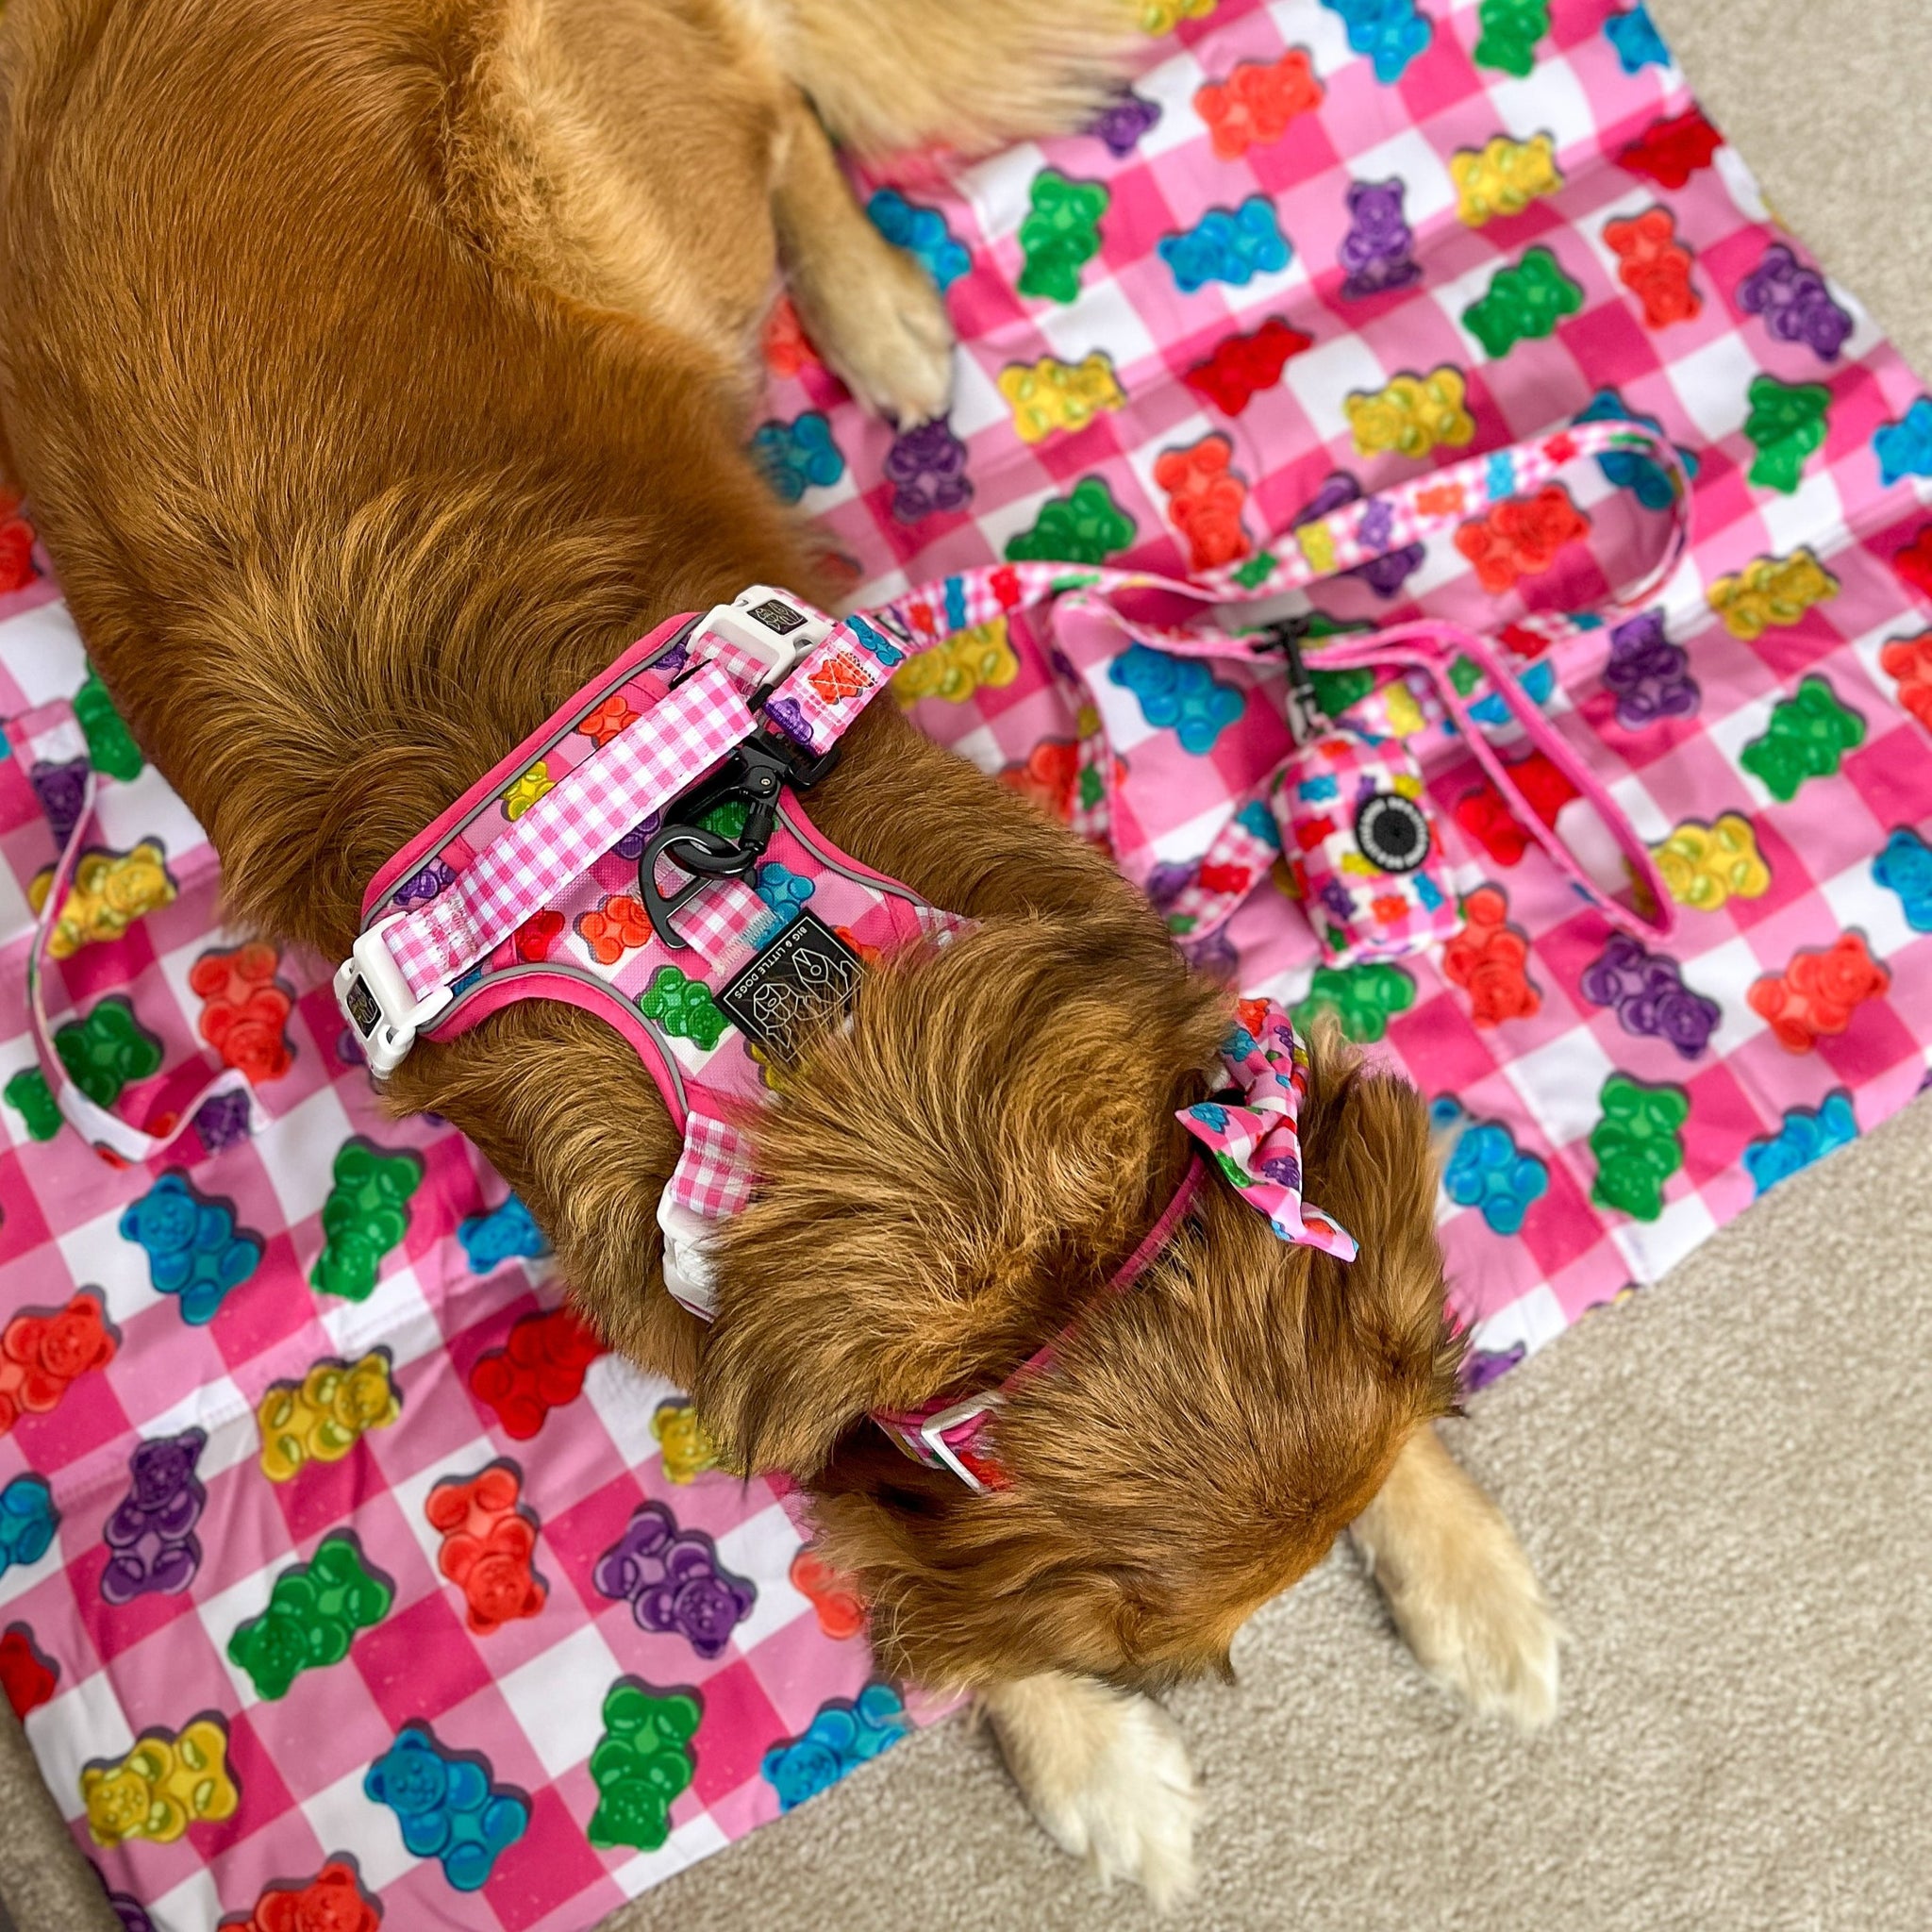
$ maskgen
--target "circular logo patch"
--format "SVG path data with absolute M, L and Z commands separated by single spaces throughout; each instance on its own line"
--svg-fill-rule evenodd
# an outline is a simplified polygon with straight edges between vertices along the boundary
M 1427 818 L 1420 806 L 1402 794 L 1386 792 L 1373 795 L 1358 808 L 1354 828 L 1356 841 L 1364 857 L 1388 874 L 1408 874 L 1423 865 L 1430 851 L 1431 840 Z

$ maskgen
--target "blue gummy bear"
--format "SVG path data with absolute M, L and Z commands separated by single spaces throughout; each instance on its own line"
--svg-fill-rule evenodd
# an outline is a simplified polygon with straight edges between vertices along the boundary
M 1671 508 L 1676 489 L 1669 473 L 1651 458 L 1635 450 L 1612 450 L 1598 457 L 1599 470 L 1613 488 L 1632 490 L 1641 507 L 1657 512 Z M 1577 424 L 1603 421 L 1630 422 L 1661 434 L 1660 421 L 1627 408 L 1617 391 L 1608 387 L 1598 391 L 1573 420 Z M 1679 444 L 1677 453 L 1687 476 L 1694 480 L 1700 465 L 1694 453 Z
M 1443 1174 L 1444 1188 L 1458 1206 L 1477 1208 L 1491 1231 L 1510 1237 L 1520 1232 L 1529 1208 L 1548 1191 L 1548 1170 L 1541 1158 L 1520 1152 L 1506 1126 L 1491 1121 L 1471 1125 L 1459 1136 Z
M 904 1738 L 911 1724 L 898 1692 L 887 1684 L 868 1683 L 856 1700 L 833 1699 L 823 1705 L 800 1738 L 776 1744 L 765 1754 L 760 1769 L 762 1777 L 777 1791 L 781 1811 L 789 1811 L 839 1780 L 858 1764 L 875 1757 Z
M 1399 81 L 1410 62 L 1427 49 L 1433 34 L 1429 19 L 1420 14 L 1412 0 L 1322 0 L 1322 5 L 1341 17 L 1346 27 L 1349 45 L 1355 53 L 1372 58 L 1377 80 L 1388 86 Z
M 1901 901 L 1904 916 L 1916 932 L 1932 932 L 1932 849 L 1914 829 L 1904 827 L 1894 829 L 1885 848 L 1873 859 L 1873 874 L 1875 882 L 1897 894 Z
M 1210 1101 L 1192 1105 L 1188 1110 L 1191 1116 L 1196 1119 L 1212 1131 L 1218 1133 L 1225 1130 L 1228 1117 L 1225 1108 Z
M 1184 751 L 1202 757 L 1211 752 L 1222 731 L 1241 716 L 1246 702 L 1241 691 L 1213 678 L 1205 660 L 1179 658 L 1135 642 L 1109 665 L 1108 681 L 1134 693 L 1146 723 L 1156 728 L 1173 727 Z
M 1485 489 L 1492 501 L 1500 502 L 1515 494 L 1516 482 L 1513 458 L 1507 450 L 1499 450 L 1489 454 L 1485 465 Z
M 1554 666 L 1547 658 L 1535 660 L 1519 674 L 1518 682 L 1524 691 L 1535 704 L 1541 706 L 1548 702 L 1554 690 Z M 1499 692 L 1491 691 L 1468 708 L 1471 717 L 1482 724 L 1498 727 L 1507 726 L 1514 717 Z
M 821 411 L 806 411 L 789 424 L 774 420 L 764 423 L 752 438 L 752 452 L 778 498 L 788 504 L 797 504 L 810 486 L 824 487 L 837 482 L 845 472 L 845 460 L 832 438 L 829 422 Z
M 788 921 L 797 913 L 813 895 L 814 881 L 793 873 L 776 860 L 759 864 L 755 874 L 754 888 L 757 895 L 763 904 Z
M 1443 1093 L 1435 1097 L 1429 1104 L 1429 1127 L 1432 1135 L 1441 1134 L 1451 1129 L 1466 1118 L 1466 1110 L 1459 1100 L 1452 1094 Z
M 1932 400 L 1923 395 L 1912 403 L 1903 419 L 1884 425 L 1874 434 L 1873 446 L 1880 460 L 1882 484 L 1889 487 L 1910 475 L 1932 476 Z
M 1315 803 L 1337 799 L 1340 794 L 1339 783 L 1332 774 L 1318 774 L 1300 781 L 1297 786 L 1297 795 L 1303 802 Z
M 861 616 L 854 614 L 843 620 L 846 628 L 856 641 L 886 669 L 891 670 L 903 661 L 906 654 L 902 647 Z
M 523 1201 L 512 1193 L 496 1209 L 467 1218 L 458 1224 L 458 1237 L 465 1252 L 468 1267 L 474 1273 L 484 1275 L 512 1257 L 535 1258 L 549 1253 L 549 1244 Z
M 1615 48 L 1624 74 L 1634 75 L 1648 64 L 1666 68 L 1672 64 L 1669 50 L 1643 5 L 1639 4 L 1626 12 L 1611 16 L 1606 21 L 1604 30 Z
M 916 256 L 942 291 L 967 273 L 972 262 L 968 250 L 952 234 L 939 210 L 910 202 L 896 190 L 889 187 L 877 190 L 867 203 L 866 212 L 884 239 Z
M 0 1575 L 12 1566 L 36 1562 L 51 1545 L 59 1516 L 52 1502 L 50 1487 L 42 1477 L 29 1474 L 17 1476 L 0 1490 Z
M 1252 800 L 1236 814 L 1236 820 L 1249 834 L 1276 851 L 1281 849 L 1281 835 L 1274 815 L 1263 801 Z
M 1757 1196 L 1856 1139 L 1859 1131 L 1849 1096 L 1841 1089 L 1828 1095 L 1817 1109 L 1794 1108 L 1787 1112 L 1777 1135 L 1749 1143 L 1743 1151 L 1743 1164 L 1752 1177 Z
M 476 1891 L 486 1883 L 499 1855 L 523 1836 L 529 1823 L 530 1806 L 521 1794 L 491 1785 L 488 1764 L 444 1751 L 425 1726 L 413 1722 L 398 1733 L 389 1751 L 374 1762 L 364 1778 L 365 1794 L 395 1812 L 406 1846 L 415 1857 L 438 1858 L 449 1885 L 460 1891 Z
M 1172 272 L 1180 293 L 1192 293 L 1213 280 L 1243 287 L 1257 274 L 1284 270 L 1292 258 L 1292 247 L 1280 232 L 1274 208 L 1269 198 L 1256 193 L 1234 209 L 1211 208 L 1190 229 L 1160 238 L 1156 250 Z
M 149 1192 L 125 1209 L 118 1224 L 121 1235 L 147 1251 L 152 1285 L 158 1292 L 178 1295 L 182 1320 L 199 1326 L 212 1320 L 227 1294 L 253 1274 L 261 1257 L 262 1244 L 252 1236 L 237 1232 L 231 1203 L 199 1197 L 179 1171 L 165 1173 Z

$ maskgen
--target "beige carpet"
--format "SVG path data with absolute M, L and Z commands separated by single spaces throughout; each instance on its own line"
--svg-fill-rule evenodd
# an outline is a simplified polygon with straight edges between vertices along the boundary
M 1932 1924 L 1932 1108 L 1925 1107 L 1778 1191 L 1657 1289 L 1593 1319 L 1484 1396 L 1453 1442 L 1510 1509 L 1571 1630 L 1564 1715 L 1530 1744 L 1465 1719 L 1422 1679 L 1346 1554 L 1257 1618 L 1238 1646 L 1239 1687 L 1199 1686 L 1174 1705 L 1208 1782 L 1201 1892 L 1179 1921 L 1189 1926 L 1339 1932 L 1918 1932 Z M 604 1932 L 878 1932 L 1128 1927 L 1149 1921 L 1137 1897 L 1103 1894 L 1029 1824 L 985 1740 L 954 1724 L 924 1737 L 608 1921 Z M 1657 20 L 1779 207 L 1923 369 L 1932 366 L 1932 178 L 1913 134 L 1932 55 L 1932 0 L 1651 0 Z M 0 1727 L 0 1890 L 22 1932 L 113 1930 L 8 1719 Z

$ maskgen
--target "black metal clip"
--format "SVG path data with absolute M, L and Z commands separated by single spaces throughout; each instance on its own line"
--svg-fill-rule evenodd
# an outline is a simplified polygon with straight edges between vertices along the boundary
M 1274 620 L 1248 635 L 1247 641 L 1256 652 L 1280 652 L 1288 670 L 1288 722 L 1296 744 L 1301 744 L 1329 726 L 1329 722 L 1318 699 L 1301 646 L 1313 631 L 1315 621 L 1313 613 L 1295 613 Z
M 666 822 L 648 843 L 639 864 L 640 896 L 656 935 L 671 949 L 685 950 L 689 944 L 675 929 L 672 916 L 712 879 L 750 877 L 775 829 L 783 790 L 807 791 L 833 769 L 841 749 L 836 743 L 822 754 L 812 755 L 772 734 L 746 741 L 733 750 L 718 771 L 666 808 Z M 748 807 L 743 824 L 734 838 L 695 822 L 722 805 L 741 801 Z M 667 894 L 657 884 L 658 861 L 667 858 L 691 877 Z

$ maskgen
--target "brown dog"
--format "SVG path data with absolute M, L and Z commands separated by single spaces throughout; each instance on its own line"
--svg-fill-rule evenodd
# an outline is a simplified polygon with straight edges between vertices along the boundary
M 944 408 L 951 336 L 930 282 L 852 202 L 829 143 L 984 145 L 1076 124 L 1099 100 L 1136 8 L 1108 0 L 12 0 L 0 33 L 0 405 L 8 471 L 27 490 L 90 650 L 144 747 L 212 834 L 239 918 L 341 958 L 374 871 L 620 650 L 660 619 L 768 582 L 831 598 L 808 529 L 781 513 L 744 454 L 757 339 L 780 260 L 816 346 L 862 398 L 909 423 Z M 678 1145 L 652 1080 L 618 1036 L 570 1007 L 527 1002 L 407 1061 L 390 1091 L 462 1126 L 533 1208 L 585 1309 L 617 1347 L 686 1386 L 729 1453 L 809 1480 L 826 1558 L 860 1578 L 888 1668 L 981 1691 L 1037 1812 L 1060 1841 L 1167 1893 L 1187 1879 L 1193 1799 L 1185 1756 L 1139 1686 L 1224 1662 L 1235 1629 L 1354 1524 L 1419 1657 L 1474 1701 L 1534 1723 L 1554 1704 L 1556 1632 L 1515 1541 L 1429 1428 L 1455 1394 L 1423 1106 L 1321 1042 L 1304 1126 L 1310 1194 L 1362 1241 L 1353 1266 L 1282 1242 L 1217 1179 L 1134 1294 L 1094 1298 L 1169 1198 L 1188 1156 L 1173 1109 L 1202 1093 L 1228 1010 L 1102 858 L 877 706 L 811 808 L 831 840 L 979 927 L 937 956 L 871 978 L 848 1032 L 821 1041 L 759 1130 L 760 1198 L 720 1240 L 718 1323 L 708 1332 L 665 1293 L 654 1210 Z M 1078 1338 L 1000 1419 L 1012 1488 L 985 1498 L 902 1458 L 861 1421 L 867 1410 L 992 1385 L 1082 1309 Z

